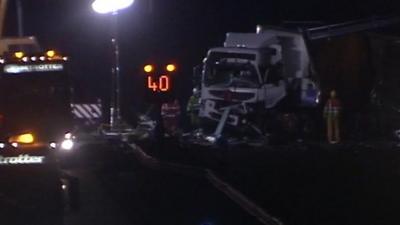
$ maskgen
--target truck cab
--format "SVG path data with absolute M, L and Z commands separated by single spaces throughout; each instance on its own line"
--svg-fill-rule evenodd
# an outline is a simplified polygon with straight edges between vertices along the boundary
M 317 107 L 319 90 L 316 83 L 312 78 L 312 69 L 309 56 L 303 36 L 298 32 L 270 28 L 256 33 L 228 33 L 223 47 L 214 48 L 210 49 L 204 61 L 202 75 L 201 96 L 202 102 L 201 117 L 217 121 L 221 119 L 223 110 L 227 107 L 233 107 L 228 117 L 227 123 L 236 126 L 240 124 L 240 118 L 253 111 L 268 110 L 276 108 L 286 99 L 287 104 L 297 107 Z M 314 95 L 309 99 L 306 94 L 309 88 L 313 90 Z
M 4 181 L 0 188 L 0 201 L 0 216 L 10 224 L 59 224 L 63 224 L 64 204 L 64 188 L 69 182 L 70 178 L 64 174 L 60 168 L 59 160 L 60 153 L 71 150 L 73 146 L 72 123 L 72 117 L 70 107 L 70 88 L 68 74 L 68 58 L 53 50 L 37 54 L 20 51 L 14 52 L 6 52 L 0 59 L 0 179 Z
M 7 54 L 0 60 L 0 112 L 2 119 L 0 126 L 0 131 L 3 138 L 28 133 L 34 137 L 34 142 L 57 143 L 61 140 L 65 134 L 71 132 L 72 126 L 70 104 L 70 90 L 69 79 L 67 73 L 67 58 L 59 55 L 53 50 L 43 54 L 30 54 L 20 51 L 13 54 Z

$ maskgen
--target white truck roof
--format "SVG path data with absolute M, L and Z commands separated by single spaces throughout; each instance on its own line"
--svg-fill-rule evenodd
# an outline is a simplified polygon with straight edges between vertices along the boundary
M 268 27 L 256 33 L 237 33 L 231 32 L 226 34 L 226 38 L 225 40 L 224 47 L 233 47 L 256 48 L 260 48 L 267 47 L 271 45 L 279 43 L 279 38 L 282 38 L 303 39 L 303 35 L 300 33 L 295 31 L 280 29 L 281 28 Z
M 252 54 L 256 54 L 259 52 L 255 49 L 247 48 L 227 47 L 218 47 L 210 49 L 211 52 L 218 52 L 235 53 Z
M 276 48 L 276 46 L 280 46 L 280 52 L 277 53 L 282 55 L 282 62 L 285 66 L 284 72 L 287 77 L 297 77 L 299 73 L 303 77 L 309 76 L 310 68 L 310 58 L 303 34 L 295 30 L 289 30 L 271 27 L 266 27 L 256 33 L 227 33 L 224 47 L 228 49 L 232 48 L 236 48 L 236 52 L 240 49 L 260 49 L 269 47 L 272 48 Z
M 278 42 L 276 35 L 268 33 L 263 33 L 259 34 L 255 33 L 227 33 L 226 35 L 226 39 L 224 45 L 224 47 L 234 47 L 251 48 L 255 49 L 269 46 Z

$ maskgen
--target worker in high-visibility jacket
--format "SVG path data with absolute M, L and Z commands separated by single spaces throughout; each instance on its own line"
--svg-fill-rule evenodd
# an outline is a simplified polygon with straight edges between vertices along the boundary
M 337 99 L 335 90 L 330 91 L 330 97 L 326 103 L 324 109 L 324 118 L 326 119 L 327 133 L 327 138 L 329 143 L 331 144 L 335 144 L 340 142 L 340 122 L 341 104 L 339 100 Z
M 174 136 L 176 135 L 178 131 L 180 118 L 181 110 L 178 100 L 173 101 L 162 104 L 161 110 L 161 114 L 163 121 L 164 128 L 167 135 Z
M 199 119 L 200 101 L 200 92 L 198 88 L 194 88 L 193 91 L 193 93 L 189 100 L 187 105 L 186 110 L 190 117 L 191 126 L 194 128 L 199 126 Z

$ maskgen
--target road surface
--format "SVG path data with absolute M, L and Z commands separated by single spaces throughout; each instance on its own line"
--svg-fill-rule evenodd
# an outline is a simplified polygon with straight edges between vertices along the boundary
M 123 149 L 111 144 L 99 144 L 95 145 L 87 145 L 81 148 L 76 157 L 80 159 L 71 167 L 64 171 L 79 178 L 81 186 L 81 208 L 79 212 L 68 212 L 65 220 L 67 225 L 86 225 L 90 224 L 103 225 L 128 225 L 132 224 L 139 225 L 156 225 L 163 224 L 186 225 L 206 225 L 253 225 L 260 224 L 255 218 L 244 211 L 235 203 L 215 188 L 204 179 L 183 173 L 149 169 L 144 167 L 131 155 L 123 154 Z
M 350 142 L 332 146 L 321 143 L 300 143 L 282 146 L 269 146 L 265 148 L 258 148 L 239 146 L 235 146 L 216 148 L 209 148 L 197 146 L 182 147 L 172 140 L 165 142 L 163 150 L 150 142 L 139 144 L 151 154 L 166 161 L 182 163 L 209 168 L 270 214 L 278 218 L 286 225 L 296 225 L 300 224 L 317 225 L 345 224 L 358 225 L 396 225 L 400 224 L 398 213 L 400 198 L 400 149 L 391 143 L 387 142 Z

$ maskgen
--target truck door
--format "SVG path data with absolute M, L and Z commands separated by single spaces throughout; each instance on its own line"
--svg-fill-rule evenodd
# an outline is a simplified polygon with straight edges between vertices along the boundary
M 282 80 L 277 84 L 264 84 L 263 86 L 263 90 L 265 98 L 265 108 L 267 108 L 267 109 L 275 107 L 286 95 L 286 86 L 284 81 Z
M 270 109 L 268 108 L 272 108 L 278 104 L 286 95 L 286 84 L 284 80 L 283 81 L 282 70 L 282 66 L 279 62 L 276 65 L 268 69 L 266 69 L 264 78 L 263 79 L 263 84 L 264 82 L 262 89 L 265 101 L 265 108 Z

